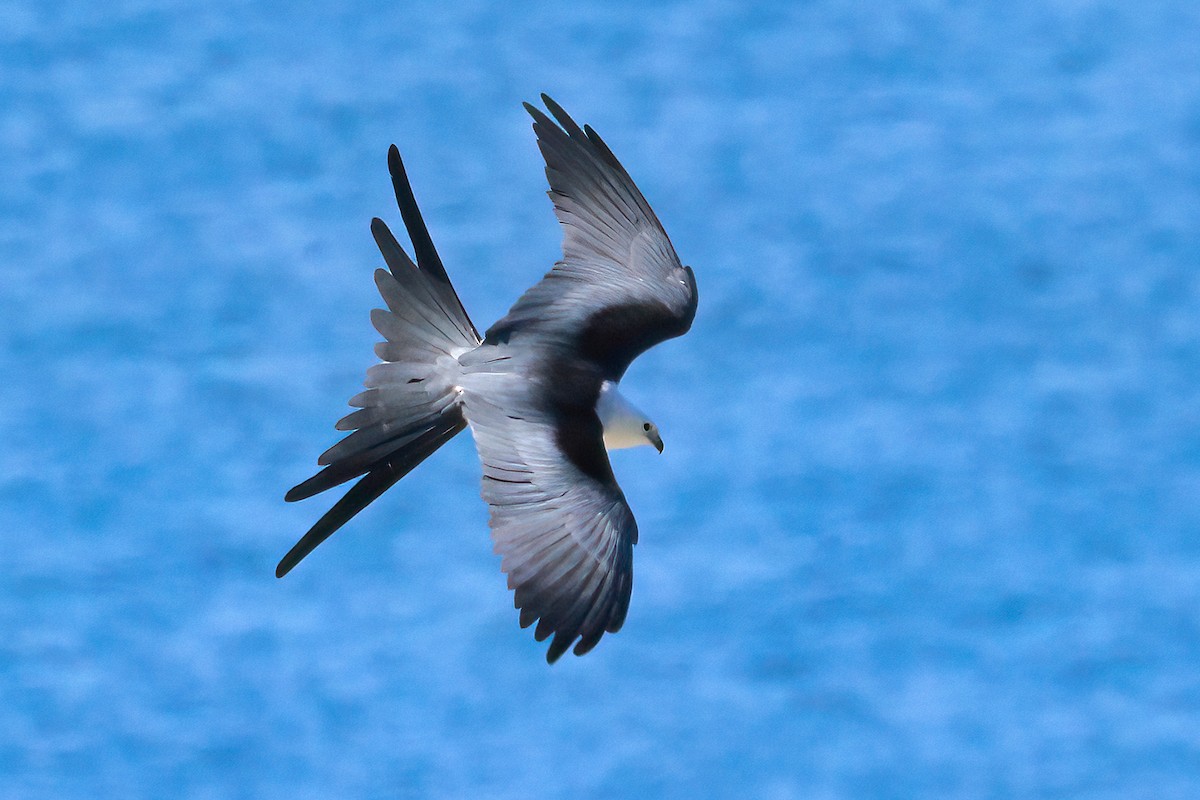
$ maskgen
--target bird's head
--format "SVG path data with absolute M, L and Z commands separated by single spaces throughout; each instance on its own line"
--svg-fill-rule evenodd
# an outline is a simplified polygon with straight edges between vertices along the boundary
M 663 443 L 657 426 L 642 412 L 620 394 L 614 382 L 605 381 L 601 389 L 596 408 L 599 417 L 603 427 L 603 436 L 605 447 L 610 450 L 649 445 L 655 447 L 658 452 L 663 452 Z
M 641 443 L 653 445 L 659 453 L 662 453 L 664 447 L 661 436 L 656 425 L 651 420 L 643 420 L 641 425 L 643 441 Z

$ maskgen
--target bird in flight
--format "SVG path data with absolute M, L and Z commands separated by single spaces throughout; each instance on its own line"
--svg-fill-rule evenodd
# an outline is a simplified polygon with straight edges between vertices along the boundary
M 388 164 L 399 208 L 415 254 L 410 258 L 381 219 L 372 219 L 371 230 L 388 268 L 375 271 L 375 281 L 387 308 L 372 311 L 371 322 L 385 340 L 374 347 L 381 362 L 367 370 L 366 389 L 348 402 L 357 410 L 337 422 L 336 430 L 352 432 L 319 457 L 320 472 L 288 491 L 286 501 L 305 499 L 359 477 L 358 481 L 281 559 L 275 574 L 282 578 L 323 541 L 464 428 L 470 426 L 482 464 L 482 496 L 489 506 L 492 537 L 523 628 L 534 623 L 537 642 L 552 636 L 546 661 L 554 663 L 573 643 L 576 656 L 591 651 L 605 632 L 617 632 L 626 618 L 632 586 L 632 549 L 638 538 L 636 522 L 613 473 L 606 450 L 644 445 L 664 448 L 657 427 L 618 392 L 618 384 L 633 359 L 654 345 L 689 331 L 699 298 L 692 268 L 682 265 L 663 227 L 632 179 L 594 129 L 581 127 L 547 95 L 541 97 L 551 116 L 526 103 L 545 163 L 550 197 L 563 231 L 563 258 L 481 337 L 466 314 L 430 238 L 396 147 L 390 147 Z

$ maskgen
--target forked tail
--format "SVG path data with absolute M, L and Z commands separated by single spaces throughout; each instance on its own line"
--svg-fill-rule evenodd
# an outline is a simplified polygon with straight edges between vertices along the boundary
M 279 563 L 275 575 L 282 577 L 329 536 L 466 426 L 455 387 L 459 354 L 477 347 L 481 340 L 451 284 L 415 202 L 398 150 L 393 145 L 389 151 L 389 169 L 401 215 L 413 244 L 416 262 L 408 257 L 382 219 L 372 219 L 371 230 L 390 271 L 376 270 L 375 281 L 388 310 L 374 309 L 371 321 L 386 341 L 376 344 L 376 355 L 384 362 L 367 370 L 366 390 L 349 400 L 358 410 L 338 421 L 336 429 L 352 432 L 318 458 L 323 470 L 288 491 L 286 501 L 302 500 L 358 477 L 364 476 L 304 535 Z

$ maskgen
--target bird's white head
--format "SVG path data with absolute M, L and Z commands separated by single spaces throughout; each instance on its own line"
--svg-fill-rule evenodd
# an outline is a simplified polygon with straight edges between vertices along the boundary
M 616 382 L 606 381 L 602 384 L 597 403 L 596 410 L 603 427 L 603 439 L 606 448 L 610 450 L 635 447 L 643 445 L 651 445 L 661 453 L 663 449 L 663 443 L 656 425 L 644 414 L 618 392 Z

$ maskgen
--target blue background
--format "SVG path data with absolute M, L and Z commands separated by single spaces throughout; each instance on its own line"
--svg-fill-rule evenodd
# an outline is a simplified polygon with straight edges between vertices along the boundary
M 1200 8 L 1191 2 L 861 3 L 583 2 L 508 10 L 492 2 L 291 4 L 9 0 L 0 11 L 0 797 L 370 797 L 1177 798 L 1200 796 Z M 385 167 L 388 143 L 399 143 L 436 242 L 473 320 L 486 327 L 557 258 L 559 238 L 523 101 L 544 90 L 601 133 L 638 180 L 701 284 L 694 331 L 643 356 L 623 386 L 663 429 L 667 450 L 619 452 L 613 462 L 642 528 L 629 622 L 588 656 L 546 666 L 542 646 L 520 629 L 489 541 L 471 440 L 460 436 L 280 582 L 271 570 L 327 501 L 284 505 L 283 490 L 309 475 L 373 357 L 371 215 L 398 222 Z

